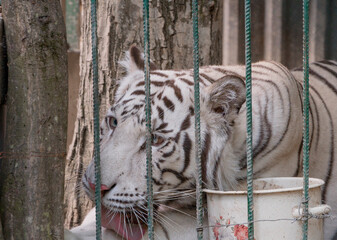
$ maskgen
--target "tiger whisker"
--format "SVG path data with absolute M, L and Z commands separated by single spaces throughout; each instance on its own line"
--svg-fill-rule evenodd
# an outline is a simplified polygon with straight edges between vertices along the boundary
M 190 198 L 194 198 L 195 200 L 195 195 L 190 195 L 186 194 L 184 195 L 180 195 L 164 196 L 154 198 L 155 201 L 160 200 L 164 200 L 179 199 Z
M 160 224 L 167 227 L 171 229 L 175 229 L 175 225 L 174 227 L 173 224 L 172 224 L 161 216 L 157 215 L 159 216 L 156 216 L 158 222 L 160 222 Z M 170 220 L 172 221 L 171 218 Z
M 141 232 L 142 237 L 144 235 L 143 232 L 143 231 L 138 218 L 138 211 L 132 207 L 131 207 L 134 214 L 136 218 L 139 228 Z
M 118 228 L 117 232 L 119 232 L 120 231 L 121 223 L 118 224 Z M 111 218 L 111 220 L 112 220 L 112 219 Z
M 154 217 L 161 221 L 161 222 L 165 221 L 167 225 L 168 223 L 174 230 L 174 226 L 171 224 L 174 223 L 177 227 L 180 226 L 176 223 L 174 221 L 164 214 L 158 211 L 154 211 Z M 147 209 L 147 208 L 143 206 L 138 206 L 142 209 L 146 211 Z M 168 222 L 170 221 L 173 223 Z M 167 220 L 164 219 L 166 218 Z
M 109 223 L 110 224 L 115 216 L 116 215 L 116 211 L 111 210 L 110 212 L 109 210 L 108 217 L 110 218 Z
M 183 211 L 178 209 L 164 204 L 159 204 L 166 207 L 170 209 L 178 212 L 190 217 L 194 219 L 196 219 L 196 217 L 189 214 Z M 158 203 L 157 205 L 159 205 Z
M 188 197 L 195 199 L 196 197 L 195 195 L 187 194 L 179 194 L 181 195 L 176 194 L 178 195 L 167 196 L 163 196 L 157 197 L 154 199 L 155 201 L 160 200 L 172 200 L 170 199 L 174 200 L 182 198 L 190 198 Z
M 156 202 L 160 203 L 164 203 L 176 200 L 180 200 L 188 198 L 189 197 L 178 197 L 174 198 L 162 199 L 157 199 Z
M 129 234 L 128 233 L 127 227 L 126 223 L 127 224 L 126 222 L 125 209 L 123 209 L 123 216 L 124 224 L 124 228 L 128 237 Z
M 139 219 L 146 225 L 147 225 L 147 221 L 143 215 L 142 217 L 141 213 Z M 158 237 L 160 239 L 158 235 L 158 233 L 157 235 L 154 231 L 154 234 L 158 240 Z
M 109 224 L 110 224 L 117 213 L 118 212 L 114 210 L 109 208 L 108 210 L 109 210 L 108 214 L 107 214 L 109 218 L 110 216 L 110 219 L 108 223 Z
M 165 189 L 167 190 L 163 190 L 155 192 L 153 193 L 155 194 L 159 193 L 174 192 L 195 192 L 195 190 L 193 189 Z
M 133 215 L 131 213 L 131 220 L 127 215 L 126 217 L 128 221 L 127 220 L 130 229 L 131 235 L 135 235 L 133 233 L 132 227 L 132 223 L 131 223 Z M 128 207 L 128 210 L 129 208 L 132 212 L 134 211 L 130 208 L 132 207 Z
M 157 216 L 158 218 L 158 223 L 159 221 L 161 225 L 166 228 L 170 229 L 170 231 L 173 231 L 177 233 L 182 230 L 183 230 L 182 228 L 171 219 L 166 216 L 170 221 L 175 223 L 175 225 L 171 224 L 170 222 L 166 220 L 162 217 L 161 216 Z M 178 229 L 179 227 L 179 231 Z
M 159 212 L 155 212 L 157 218 L 161 218 L 161 220 L 166 222 L 168 224 L 172 226 L 173 229 L 173 224 L 178 227 L 179 225 L 170 218 L 164 214 Z M 164 219 L 166 218 L 167 220 Z
M 196 191 L 194 190 L 185 190 L 183 191 L 179 190 L 181 191 L 177 190 L 169 190 L 171 191 L 166 191 L 154 192 L 154 196 L 167 195 L 174 195 L 189 194 L 196 194 Z

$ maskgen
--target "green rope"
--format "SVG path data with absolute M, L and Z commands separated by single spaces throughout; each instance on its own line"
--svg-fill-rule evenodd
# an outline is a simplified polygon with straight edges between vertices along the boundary
M 246 99 L 247 117 L 246 115 L 247 121 L 247 136 L 246 140 L 247 162 L 247 193 L 248 215 L 248 232 L 249 240 L 254 240 L 254 225 L 253 220 L 254 222 L 253 201 L 253 170 L 252 147 L 252 107 L 251 84 L 251 17 L 250 0 L 246 0 L 245 3 L 245 52 L 246 74 Z
M 202 229 L 203 221 L 203 211 L 202 176 L 201 151 L 200 121 L 200 100 L 199 77 L 199 43 L 198 20 L 198 0 L 192 0 L 192 10 L 193 32 L 193 41 L 194 45 L 193 52 L 194 74 L 194 94 L 195 116 L 195 141 L 196 145 L 195 152 L 195 158 L 197 169 L 198 175 L 198 179 L 196 180 L 197 208 L 197 236 L 199 240 L 203 239 L 203 227 Z
M 146 153 L 147 157 L 146 161 L 147 175 L 147 197 L 148 219 L 148 235 L 151 240 L 154 238 L 153 217 L 153 194 L 152 171 L 152 144 L 151 121 L 151 115 L 150 82 L 150 61 L 149 38 L 149 0 L 143 0 L 143 10 L 144 44 L 144 71 L 145 85 L 145 89 L 146 97 L 145 95 L 146 126 L 147 129 L 146 134 Z
M 309 103 L 309 53 L 309 4 L 310 0 L 303 0 L 303 71 L 304 75 L 303 84 L 303 143 L 303 202 L 304 207 L 303 212 L 304 217 L 303 222 L 303 230 L 302 228 L 303 236 L 303 240 L 307 240 L 308 236 L 307 237 L 308 231 L 308 214 L 309 192 L 308 194 L 309 186 Z
M 100 148 L 99 141 L 100 143 L 99 134 L 100 129 L 99 124 L 99 110 L 98 87 L 98 71 L 97 54 L 98 56 L 97 47 L 97 23 L 96 4 L 96 0 L 91 0 L 91 21 L 92 53 L 92 57 L 93 61 L 92 65 L 93 69 L 93 94 L 94 128 L 94 152 L 95 174 L 95 196 L 96 218 L 96 240 L 101 240 L 101 194 L 100 189 L 101 184 L 100 165 Z

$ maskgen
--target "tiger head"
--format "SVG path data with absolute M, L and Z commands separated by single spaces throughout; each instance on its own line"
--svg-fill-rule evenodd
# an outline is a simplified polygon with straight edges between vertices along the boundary
M 152 160 L 154 203 L 155 208 L 160 208 L 164 206 L 190 206 L 195 204 L 195 193 L 197 173 L 195 159 L 196 152 L 195 136 L 193 70 L 174 71 L 170 70 L 157 70 L 151 62 L 151 98 Z M 118 81 L 114 104 L 108 111 L 101 124 L 100 148 L 101 152 L 101 176 L 102 206 L 113 211 L 130 211 L 136 208 L 140 210 L 146 206 L 147 185 L 146 176 L 146 122 L 143 62 L 143 54 L 135 47 L 131 47 L 123 64 L 126 68 L 127 72 L 126 76 Z M 235 164 L 231 163 L 229 159 L 224 159 L 223 154 L 230 145 L 231 130 L 245 97 L 244 81 L 236 75 L 227 76 L 219 74 L 211 76 L 218 79 L 213 82 L 205 79 L 200 83 L 201 149 L 201 155 L 203 174 L 203 181 L 206 187 L 211 188 L 230 189 L 235 179 Z M 94 170 L 94 163 L 90 162 L 83 179 L 83 183 L 88 195 L 93 199 L 95 185 Z M 211 74 L 210 69 L 200 68 L 204 74 Z

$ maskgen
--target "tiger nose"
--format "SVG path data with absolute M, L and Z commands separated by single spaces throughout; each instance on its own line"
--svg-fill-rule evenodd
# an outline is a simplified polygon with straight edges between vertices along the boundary
M 103 192 L 107 191 L 113 188 L 109 188 L 107 185 L 101 184 L 101 186 L 100 191 Z M 95 184 L 90 181 L 88 181 L 89 183 L 90 188 L 94 191 L 95 191 Z

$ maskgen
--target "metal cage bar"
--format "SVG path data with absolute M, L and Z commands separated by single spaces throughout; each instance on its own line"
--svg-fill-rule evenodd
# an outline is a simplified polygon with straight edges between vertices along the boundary
M 151 112 L 150 83 L 151 85 L 150 78 L 150 56 L 149 41 L 150 37 L 149 32 L 149 0 L 143 0 L 143 16 L 144 38 L 144 67 L 145 89 L 145 100 L 146 122 L 146 152 L 147 186 L 147 201 L 148 217 L 147 221 L 148 229 L 148 235 L 150 240 L 154 240 L 153 212 L 153 194 L 152 171 L 152 152 L 151 148 L 152 142 L 151 119 Z
M 195 154 L 196 168 L 198 175 L 196 182 L 196 200 L 197 228 L 197 236 L 198 240 L 203 240 L 203 227 L 202 229 L 203 221 L 203 208 L 202 175 L 201 150 L 202 151 L 201 143 L 200 124 L 200 99 L 199 76 L 199 42 L 198 19 L 198 0 L 192 0 L 192 10 L 193 32 L 193 66 L 194 88 L 194 98 L 195 120 Z
M 95 174 L 95 196 L 96 218 L 96 240 L 100 240 L 101 238 L 101 191 L 100 193 L 101 187 L 100 162 L 100 145 L 99 134 L 100 130 L 99 123 L 99 110 L 98 87 L 98 64 L 97 59 L 98 55 L 97 46 L 97 25 L 96 0 L 91 0 L 91 26 L 92 48 L 92 66 L 93 88 L 93 94 L 94 128 L 94 152 Z
M 303 76 L 304 74 L 303 83 L 303 230 L 302 228 L 303 236 L 303 240 L 307 240 L 308 236 L 308 213 L 309 195 L 308 190 L 309 192 L 309 103 L 309 43 L 309 6 L 310 0 L 303 0 Z
M 246 117 L 247 121 L 246 132 L 247 136 L 246 141 L 247 163 L 247 199 L 248 221 L 248 236 L 249 240 L 254 240 L 254 225 L 253 196 L 253 168 L 252 145 L 252 107 L 251 84 L 251 11 L 250 0 L 245 0 L 245 54 L 246 76 L 246 105 L 247 113 Z

